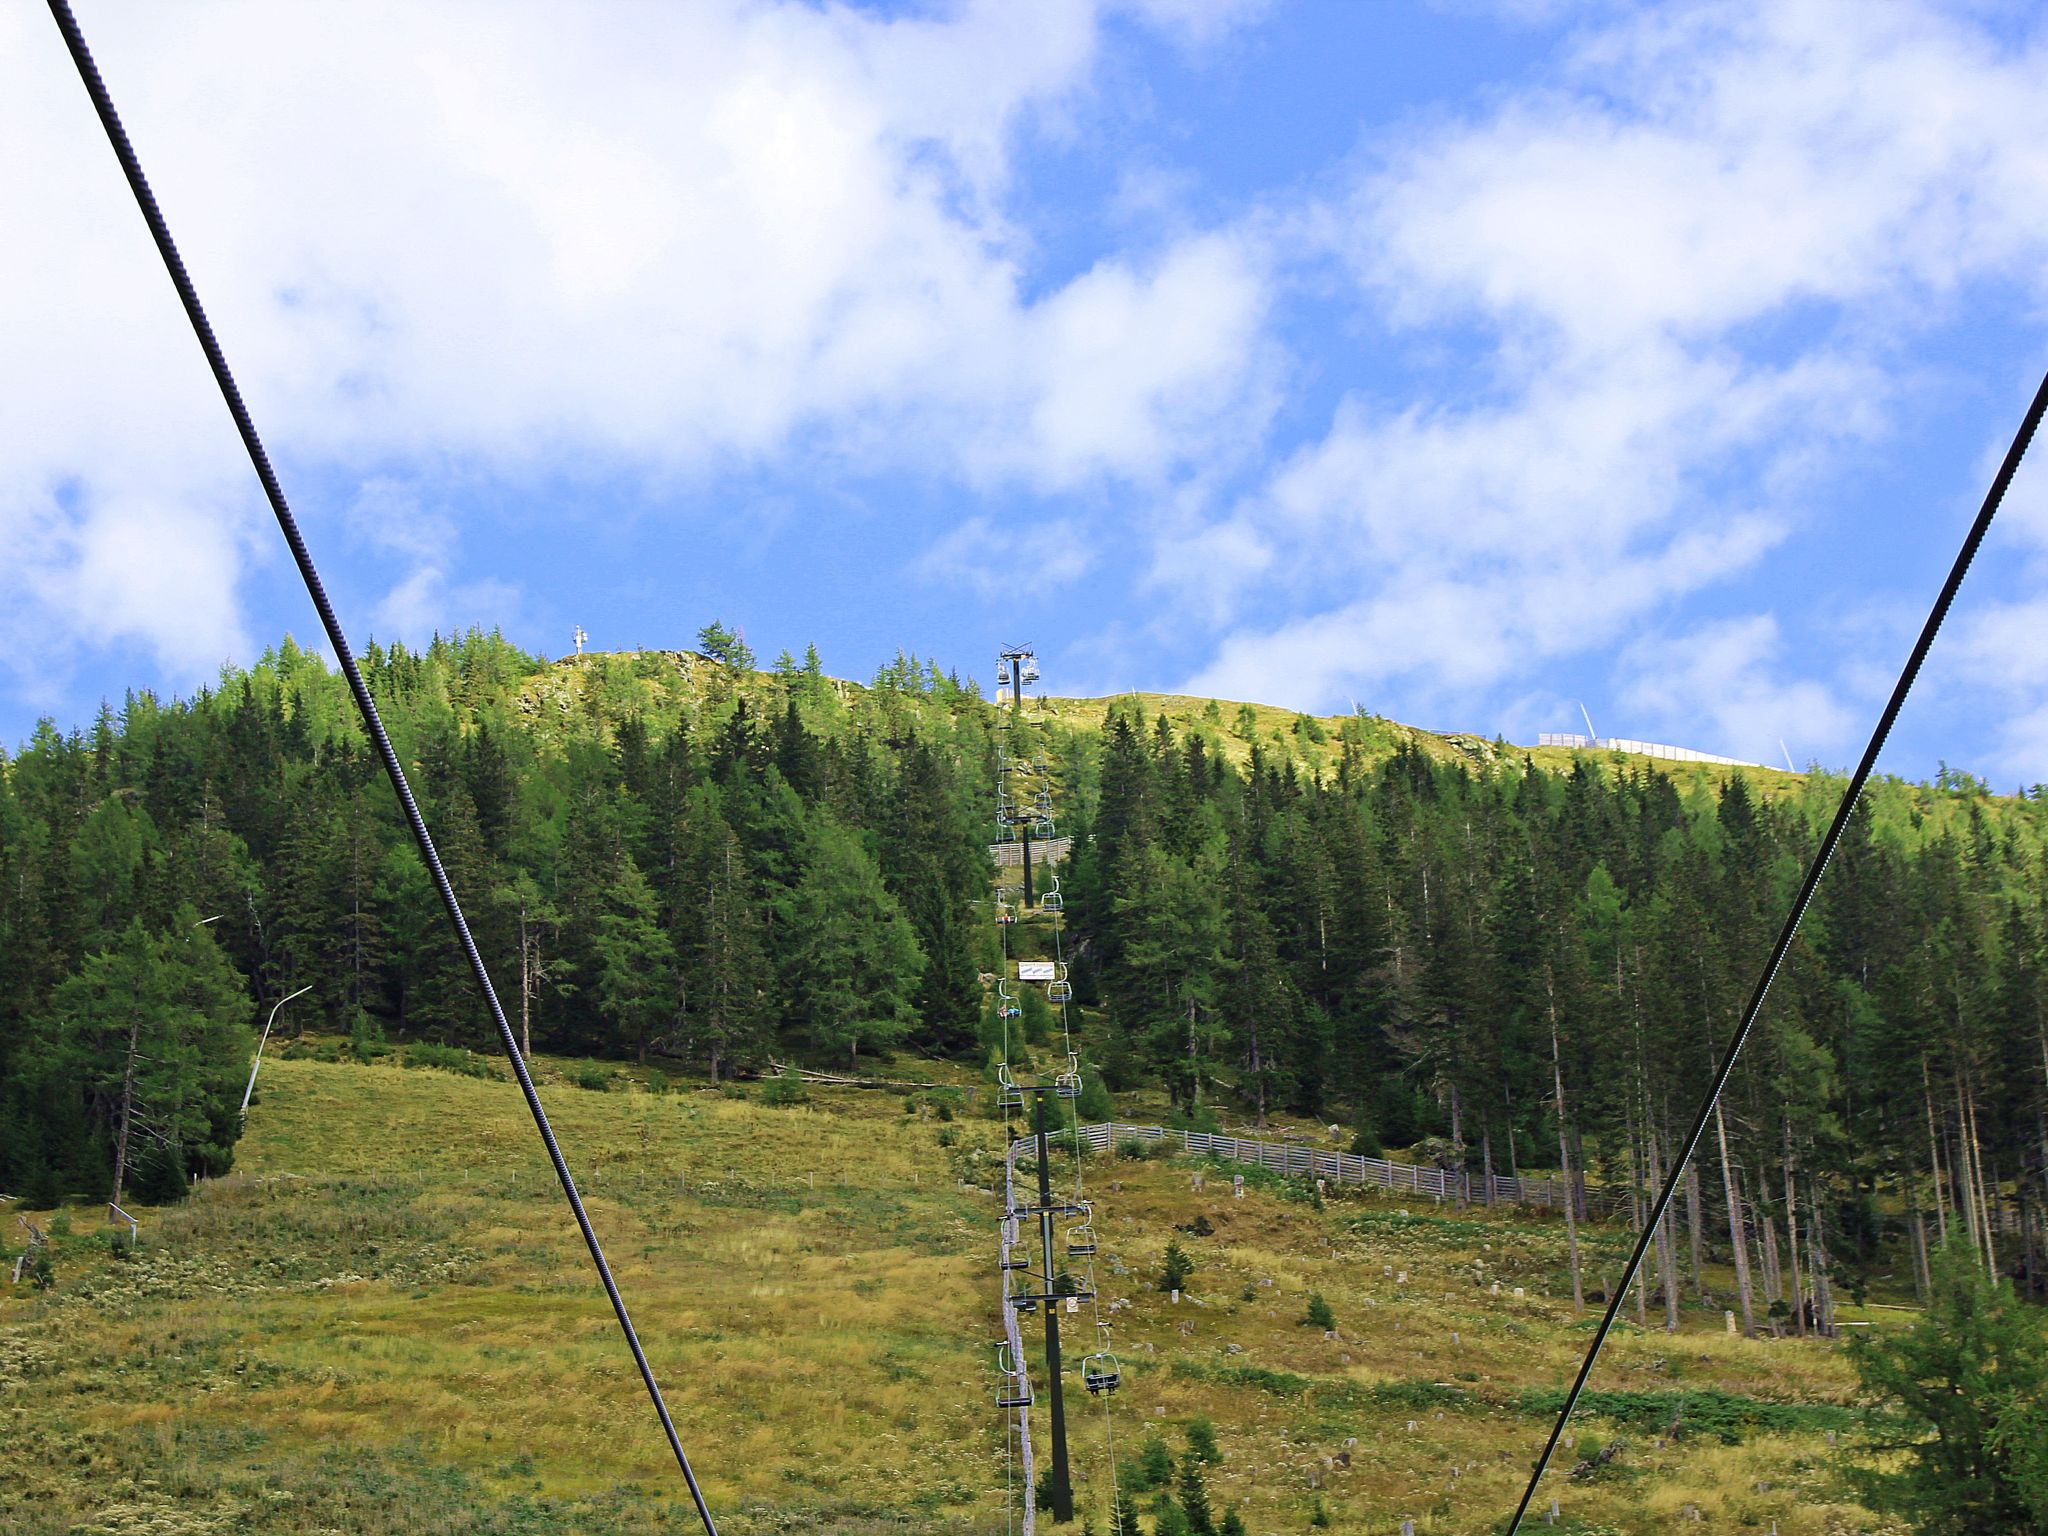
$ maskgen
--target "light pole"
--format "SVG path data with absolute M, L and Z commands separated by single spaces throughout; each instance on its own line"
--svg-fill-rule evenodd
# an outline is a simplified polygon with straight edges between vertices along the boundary
M 279 1000 L 273 1007 L 268 1018 L 254 1059 L 250 1076 L 240 1108 L 241 1117 L 245 1120 L 260 1064 L 262 1051 L 278 1011 L 287 1003 L 311 990 L 310 984 Z

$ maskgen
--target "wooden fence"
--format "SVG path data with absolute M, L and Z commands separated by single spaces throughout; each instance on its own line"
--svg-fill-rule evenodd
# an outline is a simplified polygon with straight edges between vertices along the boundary
M 1067 858 L 1072 844 L 1072 837 L 1063 836 L 1044 840 L 1034 839 L 1031 846 L 1033 865 L 1061 862 Z M 1021 867 L 1023 860 L 1023 843 L 1019 840 L 988 845 L 993 862 L 1000 867 Z
M 1463 1204 L 1488 1201 L 1488 1176 L 1365 1157 L 1294 1142 L 1279 1142 L 1110 1121 L 1081 1127 L 1082 1139 L 1090 1149 L 1104 1153 L 1127 1141 L 1152 1142 L 1172 1139 L 1188 1151 L 1256 1165 L 1276 1172 L 1408 1192 Z M 1491 1203 L 1515 1203 L 1562 1209 L 1566 1187 L 1558 1180 L 1493 1175 L 1490 1184 Z

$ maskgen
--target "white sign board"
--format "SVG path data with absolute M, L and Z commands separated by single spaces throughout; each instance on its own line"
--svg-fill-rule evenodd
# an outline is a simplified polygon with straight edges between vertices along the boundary
M 1056 966 L 1054 961 L 1019 961 L 1019 979 L 1025 981 L 1051 982 L 1056 978 Z

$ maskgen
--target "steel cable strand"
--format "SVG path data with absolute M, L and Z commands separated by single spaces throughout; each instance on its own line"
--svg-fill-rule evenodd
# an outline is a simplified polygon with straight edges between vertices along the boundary
M 48 0 L 49 6 L 179 296 L 327 636 L 496 1027 L 523 1094 L 706 1531 L 717 1536 L 714 1523 L 609 1266 L 548 1121 L 511 1028 L 395 752 L 262 443 L 137 156 L 67 0 Z
M 1956 557 L 1844 793 L 1690 1129 L 1680 1147 L 1604 1311 L 1595 1334 L 1507 1528 L 1505 1536 L 1515 1536 L 1610 1331 L 1725 1086 L 1884 745 L 2048 406 L 2048 376 L 2043 377 Z

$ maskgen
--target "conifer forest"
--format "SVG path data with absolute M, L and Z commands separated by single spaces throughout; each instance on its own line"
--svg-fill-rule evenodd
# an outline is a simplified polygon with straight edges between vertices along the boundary
M 1347 1147 L 1483 1172 L 1565 1174 L 1578 1211 L 1642 1220 L 1840 790 L 1835 779 L 1552 753 L 1415 732 L 1366 714 L 1332 720 L 1137 696 L 1047 713 L 1029 741 L 1061 788 L 1069 944 L 1094 1116 L 1108 1091 L 1162 1085 L 1185 1126 L 1287 1113 L 1342 1125 Z M 937 666 L 903 655 L 863 686 L 832 680 L 814 652 L 765 670 L 714 625 L 703 653 L 601 654 L 548 663 L 488 634 L 367 652 L 368 675 L 523 1045 L 731 1078 L 789 1059 L 846 1071 L 895 1053 L 986 1064 L 999 1027 L 989 1010 L 993 703 Z M 158 1202 L 231 1167 L 253 1033 L 289 994 L 280 1029 L 490 1049 L 489 1024 L 336 674 L 290 642 L 186 702 L 133 694 L 83 729 L 45 724 L 0 775 L 0 1185 L 38 1202 L 128 1190 Z M 1930 1251 L 1953 1236 L 2037 1300 L 2048 1294 L 2048 995 L 2043 986 L 2048 817 L 2041 791 L 2001 797 L 1964 772 L 1879 784 L 1865 797 L 1656 1245 L 1635 1307 L 1675 1315 L 1709 1255 L 1736 1263 L 1745 1330 L 1824 1328 L 1830 1297 L 1882 1275 L 1927 1288 Z

